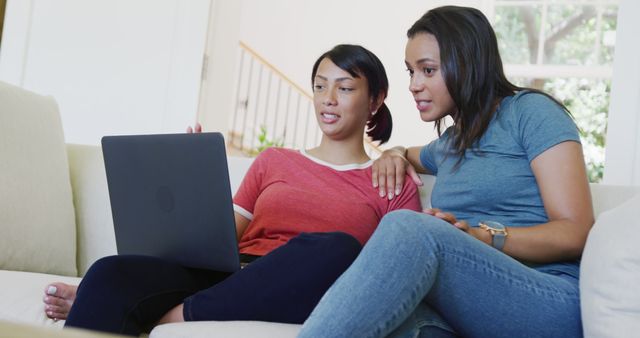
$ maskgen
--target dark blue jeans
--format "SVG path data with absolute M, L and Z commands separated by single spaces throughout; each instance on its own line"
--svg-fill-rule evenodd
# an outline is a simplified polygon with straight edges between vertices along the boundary
M 149 331 L 164 314 L 177 305 L 184 303 L 184 316 L 186 321 L 209 320 L 256 320 L 289 323 L 303 323 L 324 293 L 358 255 L 361 247 L 356 239 L 344 233 L 329 233 L 303 233 L 267 255 L 256 260 L 243 269 L 233 274 L 189 268 L 157 258 L 144 256 L 113 256 L 102 258 L 93 264 L 83 279 L 65 325 L 69 326 L 116 333 L 135 335 Z

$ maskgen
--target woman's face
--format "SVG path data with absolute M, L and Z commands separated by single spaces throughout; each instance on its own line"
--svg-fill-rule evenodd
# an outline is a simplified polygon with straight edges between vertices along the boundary
M 369 95 L 368 84 L 365 78 L 352 76 L 346 71 L 338 67 L 329 58 L 324 58 L 320 63 L 315 76 L 313 89 L 314 95 L 314 105 L 318 124 L 325 136 L 338 140 L 355 137 L 362 138 L 365 126 L 371 112 L 376 109 Z
M 455 105 L 449 93 L 442 74 L 441 69 L 439 45 L 436 39 L 432 34 L 426 33 L 418 33 L 408 40 L 405 53 L 405 61 L 410 77 L 410 84 L 409 88 L 412 93 L 422 120 L 426 122 L 430 122 L 438 120 L 454 112 Z

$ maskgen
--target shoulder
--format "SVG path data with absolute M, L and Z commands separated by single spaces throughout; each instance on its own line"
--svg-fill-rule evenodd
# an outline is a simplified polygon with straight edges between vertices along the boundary
M 500 105 L 500 112 L 508 117 L 517 118 L 515 119 L 543 117 L 546 118 L 555 116 L 559 118 L 570 118 L 570 116 L 563 106 L 550 97 L 541 93 L 527 90 L 524 90 L 517 93 L 516 95 L 504 98 Z
M 568 130 L 577 129 L 572 117 L 566 109 L 560 104 L 550 97 L 541 93 L 526 90 L 517 93 L 516 95 L 504 98 L 500 105 L 497 119 L 509 124 L 520 132 L 525 132 L 528 130 L 537 131 L 541 128 L 546 130 L 559 128 Z
M 301 156 L 298 151 L 286 148 L 270 147 L 261 152 L 256 158 L 256 160 L 265 161 L 282 160 L 280 159 L 289 158 L 299 157 Z

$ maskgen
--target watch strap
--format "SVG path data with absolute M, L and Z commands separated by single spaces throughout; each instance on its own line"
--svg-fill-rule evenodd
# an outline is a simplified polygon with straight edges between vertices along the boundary
M 485 229 L 489 231 L 492 236 L 492 246 L 497 249 L 502 251 L 504 246 L 507 234 L 506 227 L 502 224 L 498 222 L 492 221 L 484 221 L 480 223 L 485 224 L 486 228 Z

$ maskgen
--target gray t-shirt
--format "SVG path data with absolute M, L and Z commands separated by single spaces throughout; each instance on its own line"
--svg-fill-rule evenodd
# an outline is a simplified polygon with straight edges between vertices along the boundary
M 432 206 L 452 213 L 459 219 L 465 220 L 472 226 L 477 226 L 479 221 L 488 220 L 496 221 L 509 226 L 530 226 L 548 222 L 548 217 L 545 211 L 536 180 L 529 163 L 537 156 L 551 147 L 565 141 L 580 142 L 578 130 L 570 116 L 559 106 L 546 96 L 531 92 L 520 92 L 514 96 L 503 98 L 486 131 L 477 144 L 477 151 L 467 150 L 463 161 L 455 168 L 459 157 L 450 150 L 449 143 L 451 128 L 447 129 L 442 136 L 422 148 L 420 158 L 423 166 L 432 172 L 437 178 L 431 197 Z M 561 270 L 574 275 L 572 267 L 571 271 Z

